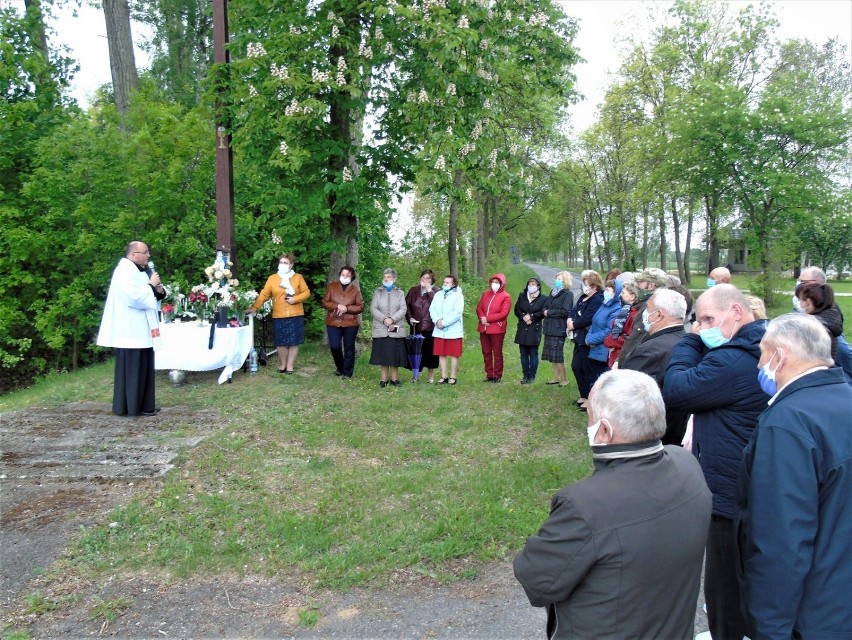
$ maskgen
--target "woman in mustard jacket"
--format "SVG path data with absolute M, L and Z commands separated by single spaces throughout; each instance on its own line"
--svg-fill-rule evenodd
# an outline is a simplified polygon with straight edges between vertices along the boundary
M 279 373 L 292 374 L 299 347 L 304 341 L 304 303 L 310 296 L 310 291 L 303 277 L 293 271 L 296 257 L 292 254 L 284 254 L 279 257 L 278 272 L 270 276 L 248 312 L 255 313 L 270 297 L 274 303 L 272 312 L 275 344 L 277 348 L 279 360 Z

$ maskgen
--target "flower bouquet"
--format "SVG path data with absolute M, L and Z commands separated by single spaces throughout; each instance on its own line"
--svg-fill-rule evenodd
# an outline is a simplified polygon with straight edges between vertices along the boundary
M 173 319 L 175 310 L 175 306 L 169 303 L 164 303 L 166 304 L 162 304 L 161 309 L 162 319 L 164 323 L 171 323 Z
M 197 285 L 192 288 L 188 298 L 188 305 L 191 311 L 196 317 L 200 325 L 204 324 L 212 313 L 211 295 L 208 289 L 205 285 Z

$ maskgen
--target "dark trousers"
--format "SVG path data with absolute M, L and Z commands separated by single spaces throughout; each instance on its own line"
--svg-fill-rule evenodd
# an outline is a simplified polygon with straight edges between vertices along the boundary
M 744 636 L 753 637 L 741 610 L 740 597 L 740 586 L 736 572 L 737 552 L 733 520 L 713 514 L 710 524 L 705 559 L 704 594 L 707 607 L 709 629 L 713 640 L 741 640 Z
M 345 327 L 340 327 L 326 326 L 330 350 L 338 373 L 351 378 L 354 372 L 355 354 L 355 341 L 359 326 Z
M 115 348 L 114 351 L 116 360 L 115 365 L 113 407 L 113 413 L 121 416 L 125 415 L 134 416 L 138 415 L 142 412 L 155 412 L 155 386 L 154 353 L 153 348 L 137 349 Z
M 591 358 L 587 358 L 587 371 L 589 392 L 599 377 L 609 370 L 606 362 L 597 360 Z M 588 397 L 588 395 L 586 394 L 581 397 Z
M 575 344 L 571 364 L 571 369 L 577 384 L 579 393 L 581 398 L 587 398 L 592 385 L 589 383 L 590 373 L 588 364 L 589 360 L 588 356 L 590 349 L 586 344 Z
M 502 377 L 504 364 L 502 351 L 505 334 L 503 333 L 494 334 L 480 333 L 480 339 L 482 350 L 486 377 L 494 379 Z
M 539 363 L 538 345 L 529 346 L 525 345 L 519 345 L 521 362 L 523 374 L 523 378 L 529 380 L 534 380 L 536 376 Z

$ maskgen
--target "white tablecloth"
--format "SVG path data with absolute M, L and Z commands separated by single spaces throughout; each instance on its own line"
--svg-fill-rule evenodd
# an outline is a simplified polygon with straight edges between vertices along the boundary
M 164 370 L 209 371 L 225 367 L 218 380 L 220 384 L 230 379 L 234 370 L 242 367 L 253 345 L 253 318 L 249 317 L 249 325 L 242 327 L 215 328 L 213 348 L 209 349 L 210 326 L 200 326 L 196 323 L 178 323 L 160 324 L 160 333 L 163 343 L 161 349 L 155 351 L 155 369 Z

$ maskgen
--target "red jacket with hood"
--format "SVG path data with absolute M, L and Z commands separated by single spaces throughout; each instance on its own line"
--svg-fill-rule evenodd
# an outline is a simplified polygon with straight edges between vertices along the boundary
M 484 292 L 477 306 L 476 311 L 478 322 L 477 330 L 481 333 L 494 334 L 507 333 L 507 319 L 512 307 L 512 298 L 505 290 L 506 276 L 501 273 L 493 275 L 489 280 L 489 289 Z M 490 283 L 495 279 L 500 280 L 500 288 L 496 294 L 490 289 Z M 488 326 L 482 324 L 482 317 L 486 318 Z

